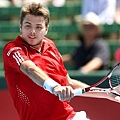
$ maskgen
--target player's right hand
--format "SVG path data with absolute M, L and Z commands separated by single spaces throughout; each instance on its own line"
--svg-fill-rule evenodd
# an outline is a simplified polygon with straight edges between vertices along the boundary
M 55 93 L 56 97 L 57 95 L 60 101 L 65 101 L 66 100 L 70 101 L 72 97 L 73 99 L 74 95 L 74 92 L 72 87 L 70 86 L 62 86 L 58 85 L 54 87 L 53 89 L 53 93 L 54 95 Z

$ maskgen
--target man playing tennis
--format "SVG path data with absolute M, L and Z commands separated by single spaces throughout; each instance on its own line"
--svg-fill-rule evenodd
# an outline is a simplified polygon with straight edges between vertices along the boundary
M 4 48 L 3 53 L 4 63 L 5 77 L 7 82 L 8 88 L 13 99 L 15 108 L 16 108 L 21 120 L 87 120 L 85 112 L 77 112 L 77 114 L 69 104 L 70 99 L 74 97 L 74 89 L 88 87 L 88 85 L 76 80 L 72 80 L 69 76 L 67 71 L 64 67 L 61 56 L 53 42 L 49 39 L 44 36 L 48 33 L 49 23 L 49 11 L 45 8 L 39 4 L 35 3 L 31 3 L 22 7 L 21 11 L 20 22 L 20 28 L 21 34 L 13 41 L 8 43 Z

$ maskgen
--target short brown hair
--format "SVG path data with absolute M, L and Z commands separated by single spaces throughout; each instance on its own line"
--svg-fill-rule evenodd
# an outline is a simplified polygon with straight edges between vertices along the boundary
M 43 6 L 39 3 L 31 2 L 33 3 L 29 3 L 22 7 L 20 13 L 20 23 L 21 25 L 26 15 L 29 14 L 37 16 L 41 16 L 44 17 L 46 26 L 49 24 L 50 15 L 48 14 L 50 14 L 48 9 Z

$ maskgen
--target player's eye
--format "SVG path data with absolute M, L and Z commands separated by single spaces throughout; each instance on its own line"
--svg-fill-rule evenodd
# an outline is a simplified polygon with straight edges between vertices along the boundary
M 36 28 L 37 30 L 41 30 L 43 28 L 41 26 L 37 26 Z
M 31 26 L 29 25 L 25 25 L 26 30 L 27 29 L 31 28 Z

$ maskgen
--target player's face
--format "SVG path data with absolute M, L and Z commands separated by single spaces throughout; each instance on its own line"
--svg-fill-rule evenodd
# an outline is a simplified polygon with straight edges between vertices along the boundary
M 24 40 L 30 45 L 36 48 L 40 46 L 42 41 L 44 37 L 47 33 L 48 29 L 48 27 L 46 27 L 44 18 L 41 16 L 36 16 L 28 14 L 24 19 L 22 24 L 20 26 L 21 31 L 23 39 Z

